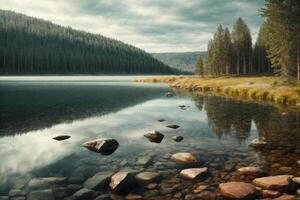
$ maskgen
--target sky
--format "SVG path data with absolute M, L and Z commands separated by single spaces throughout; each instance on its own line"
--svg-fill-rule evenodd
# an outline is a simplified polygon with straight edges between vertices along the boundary
M 143 49 L 149 52 L 176 52 L 199 51 L 205 51 L 208 43 L 219 24 L 229 27 L 231 29 L 235 21 L 238 17 L 242 17 L 249 26 L 254 42 L 257 36 L 258 30 L 263 20 L 258 11 L 264 4 L 264 0 L 0 0 L 0 9 L 9 10 L 48 20 L 58 24 L 90 32 L 99 34 L 128 43 Z

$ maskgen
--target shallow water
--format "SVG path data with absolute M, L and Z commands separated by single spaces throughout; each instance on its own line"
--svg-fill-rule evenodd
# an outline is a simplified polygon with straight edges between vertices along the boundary
M 296 162 L 300 159 L 300 113 L 280 113 L 273 107 L 208 95 L 202 96 L 183 95 L 179 93 L 171 98 L 165 97 L 165 93 L 170 90 L 165 85 L 129 83 L 130 78 L 99 78 L 92 80 L 81 78 L 64 81 L 62 77 L 59 81 L 39 78 L 22 80 L 13 78 L 0 80 L 0 117 L 1 121 L 0 144 L 0 195 L 7 195 L 9 190 L 18 183 L 26 182 L 35 177 L 46 177 L 63 176 L 69 178 L 69 185 L 74 180 L 80 184 L 85 180 L 100 171 L 112 173 L 119 170 L 158 171 L 163 174 L 162 184 L 174 179 L 188 189 L 192 189 L 194 182 L 181 180 L 176 175 L 181 167 L 168 160 L 172 153 L 181 152 L 192 152 L 202 161 L 199 165 L 208 167 L 214 176 L 204 181 L 210 185 L 213 192 L 218 183 L 234 179 L 242 179 L 234 174 L 235 169 L 240 166 L 258 165 L 263 167 L 271 174 L 290 174 L 299 175 L 299 167 Z M 115 153 L 109 156 L 103 156 L 80 147 L 82 143 L 93 139 L 102 138 L 115 138 L 121 144 Z M 270 148 L 263 151 L 256 151 L 248 146 L 251 140 L 258 137 L 265 137 Z M 160 144 L 151 143 L 142 135 L 152 130 L 158 130 L 166 136 Z M 136 163 L 137 159 L 146 156 L 152 156 L 152 162 L 145 166 L 141 166 Z M 71 135 L 70 139 L 63 141 L 56 141 L 51 138 L 59 135 Z M 170 138 L 175 135 L 183 135 L 184 141 L 177 143 Z M 165 127 L 169 123 L 181 125 L 179 129 L 174 130 Z M 170 195 L 160 191 L 148 196 L 157 196 Z M 186 109 L 181 109 L 178 105 L 187 105 Z M 157 122 L 161 117 L 166 122 Z

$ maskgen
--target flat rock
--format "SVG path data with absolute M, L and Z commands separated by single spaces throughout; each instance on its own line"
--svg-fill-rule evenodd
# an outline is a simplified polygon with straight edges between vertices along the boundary
M 260 176 L 264 174 L 264 171 L 259 167 L 242 167 L 237 170 L 240 174 L 254 176 Z
M 229 182 L 227 183 L 223 183 L 219 185 L 219 189 L 222 196 L 226 198 L 233 199 L 255 199 L 256 194 L 257 192 L 256 188 L 252 184 L 241 182 Z
M 254 149 L 259 149 L 264 148 L 267 144 L 267 143 L 264 139 L 260 139 L 256 138 L 257 139 L 252 140 L 250 144 L 248 145 L 251 147 L 256 148 Z
M 204 167 L 205 168 L 191 168 L 182 170 L 179 175 L 184 178 L 189 179 L 194 179 L 198 177 L 202 176 L 208 173 L 208 168 Z
M 53 137 L 54 140 L 60 141 L 69 139 L 71 136 L 65 135 L 61 135 L 59 136 Z
M 190 164 L 198 162 L 197 161 L 197 160 L 195 156 L 193 154 L 185 152 L 179 152 L 181 153 L 176 153 L 171 156 L 171 160 L 178 163 Z
M 11 198 L 12 197 L 21 196 L 25 196 L 26 195 L 26 191 L 18 189 L 11 189 L 9 192 L 9 197 Z
M 110 177 L 111 177 L 111 173 L 107 172 L 100 172 L 91 177 L 84 182 L 83 186 L 88 189 L 95 190 L 99 190 L 97 189 L 103 188 L 107 186 L 108 186 Z
M 28 192 L 30 193 L 27 195 L 27 200 L 55 200 L 55 198 L 54 198 L 52 190 L 48 189 L 46 190 L 40 190 Z
M 300 177 L 296 177 L 291 180 L 295 183 L 295 184 L 300 186 Z
M 30 190 L 37 189 L 48 189 L 55 186 L 61 185 L 65 183 L 66 183 L 67 179 L 66 177 L 44 177 L 42 178 L 35 178 L 30 180 L 27 185 Z
M 295 196 L 293 195 L 289 195 L 285 194 L 277 198 L 273 199 L 274 200 L 296 200 Z
M 283 191 L 288 190 L 291 185 L 292 179 L 293 176 L 289 175 L 280 175 L 276 176 L 271 176 L 259 178 L 254 179 L 253 182 L 256 186 L 266 189 L 270 190 Z
M 151 183 L 145 186 L 148 190 L 152 190 L 156 188 L 157 188 L 158 184 L 156 183 Z
M 161 176 L 160 173 L 156 172 L 140 172 L 142 173 L 138 173 L 136 176 L 136 178 L 140 181 L 144 183 L 148 183 L 146 184 L 159 180 Z
M 139 157 L 137 160 L 136 164 L 140 165 L 147 166 L 152 162 L 153 156 L 151 155 L 144 155 L 146 156 Z
M 137 181 L 135 177 L 130 173 L 126 172 L 118 172 L 111 177 L 111 181 L 109 185 L 112 190 L 118 193 L 127 194 L 137 185 Z
M 7 196 L 0 196 L 0 200 L 9 200 L 9 197 Z
M 140 195 L 134 194 L 129 194 L 124 198 L 127 200 L 140 200 L 144 198 Z
M 177 142 L 181 142 L 184 138 L 183 136 L 173 136 L 172 139 Z
M 73 194 L 72 196 L 76 199 L 81 200 L 90 199 L 92 196 L 94 192 L 95 191 L 85 188 L 83 188 Z
M 171 124 L 170 124 L 165 127 L 169 128 L 176 129 L 180 127 L 179 125 Z
M 151 142 L 155 143 L 159 143 L 163 140 L 164 136 L 163 134 L 157 131 L 153 131 L 149 132 L 143 136 L 145 137 Z
M 109 155 L 115 152 L 119 145 L 119 143 L 114 139 L 98 139 L 90 141 L 89 141 L 81 145 L 89 150 L 99 153 L 103 155 Z
M 263 198 L 275 198 L 280 196 L 280 192 L 271 190 L 262 190 L 262 192 L 261 193 Z
M 99 196 L 95 199 L 93 200 L 112 200 L 111 195 L 109 194 L 104 194 Z

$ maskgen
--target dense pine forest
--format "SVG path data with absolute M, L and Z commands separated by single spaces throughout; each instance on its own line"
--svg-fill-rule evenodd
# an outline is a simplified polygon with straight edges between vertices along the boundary
M 266 0 L 265 6 L 260 11 L 261 15 L 265 18 L 265 22 L 261 26 L 257 39 L 254 45 L 252 43 L 251 33 L 249 28 L 242 18 L 238 18 L 233 27 L 231 33 L 227 27 L 219 26 L 212 40 L 208 42 L 207 54 L 204 61 L 199 57 L 196 66 L 195 73 L 202 76 L 239 75 L 259 74 L 266 73 L 279 75 L 289 80 L 300 79 L 300 65 L 299 57 L 300 52 L 299 48 L 300 32 L 300 1 L 296 0 Z
M 68 27 L 63 27 L 50 22 L 9 11 L 0 10 L 0 74 L 4 75 L 25 74 L 169 74 L 174 73 L 173 69 L 152 57 L 151 55 L 142 50 L 130 45 L 97 34 L 93 34 L 81 31 L 78 31 Z

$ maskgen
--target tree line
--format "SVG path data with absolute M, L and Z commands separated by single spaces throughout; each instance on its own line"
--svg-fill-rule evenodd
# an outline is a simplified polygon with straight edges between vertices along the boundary
M 142 50 L 130 45 L 103 36 L 98 34 L 93 34 L 82 31 L 75 30 L 71 28 L 57 25 L 50 22 L 9 11 L 0 10 L 0 74 L 4 75 L 21 74 L 117 74 L 127 74 L 131 73 L 142 74 L 169 74 L 174 73 L 173 69 L 154 58 L 149 54 Z
M 196 64 L 195 73 L 202 76 L 206 75 L 210 76 L 231 75 L 243 75 L 252 74 L 271 73 L 280 75 L 285 78 L 292 80 L 296 78 L 300 81 L 299 45 L 300 33 L 300 1 L 296 0 L 266 0 L 265 6 L 260 11 L 261 15 L 266 19 L 260 28 L 256 42 L 252 45 L 251 33 L 249 28 L 242 18 L 238 18 L 233 27 L 231 33 L 227 27 L 219 26 L 212 39 L 208 42 L 207 55 L 203 62 L 199 56 Z

